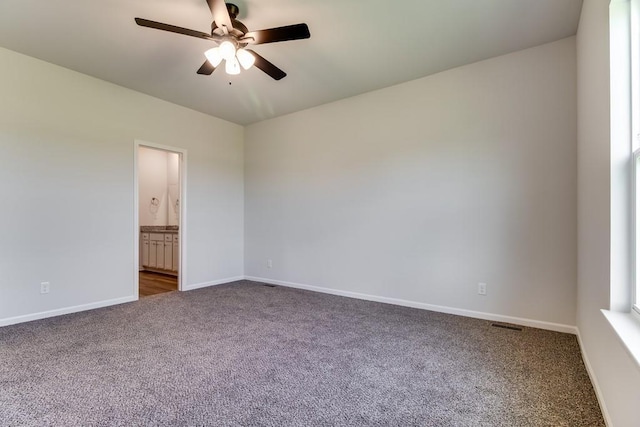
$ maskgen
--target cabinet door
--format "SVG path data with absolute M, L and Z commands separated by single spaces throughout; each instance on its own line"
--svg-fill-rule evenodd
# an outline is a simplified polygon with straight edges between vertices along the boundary
M 164 244 L 164 264 L 163 268 L 167 270 L 171 270 L 172 268 L 172 243 L 170 242 L 165 241 Z
M 141 262 L 142 266 L 149 266 L 149 240 L 142 240 L 141 255 Z
M 157 261 L 156 267 L 159 268 L 164 268 L 164 242 L 162 241 L 157 241 L 156 248 L 156 263 Z
M 157 265 L 157 246 L 158 242 L 156 241 L 150 241 L 149 260 L 148 266 L 151 267 L 156 267 Z
M 179 242 L 174 240 L 173 245 L 172 262 L 173 260 L 172 269 L 172 270 L 177 272 L 179 267 Z

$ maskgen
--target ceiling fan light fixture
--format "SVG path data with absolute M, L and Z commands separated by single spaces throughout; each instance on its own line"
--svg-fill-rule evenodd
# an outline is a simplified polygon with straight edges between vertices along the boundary
M 238 61 L 234 56 L 231 60 L 226 60 L 225 69 L 226 73 L 230 75 L 236 75 L 240 74 L 240 65 Z
M 225 40 L 220 44 L 219 49 L 221 55 L 223 59 L 224 59 L 228 62 L 227 63 L 235 57 L 236 53 L 236 48 L 233 43 L 227 40 Z
M 243 49 L 248 45 L 257 45 L 295 40 L 307 39 L 311 36 L 307 24 L 303 23 L 253 31 L 249 31 L 245 25 L 236 19 L 239 12 L 238 7 L 223 0 L 206 0 L 213 17 L 211 25 L 211 33 L 199 31 L 137 17 L 133 20 L 140 26 L 206 40 L 216 43 L 218 46 L 205 52 L 206 60 L 195 73 L 199 75 L 211 75 L 225 59 L 227 73 L 234 75 L 240 73 L 242 68 L 249 69 L 254 65 L 276 81 L 280 80 L 287 76 L 285 72 L 259 54 L 250 49 Z
M 205 52 L 205 56 L 209 62 L 210 62 L 213 67 L 217 67 L 221 62 L 223 58 L 220 52 L 220 48 L 219 47 L 215 47 L 211 49 L 210 49 Z
M 241 66 L 246 70 L 247 70 L 253 66 L 255 62 L 255 57 L 249 52 L 244 49 L 240 49 L 236 52 L 236 56 Z

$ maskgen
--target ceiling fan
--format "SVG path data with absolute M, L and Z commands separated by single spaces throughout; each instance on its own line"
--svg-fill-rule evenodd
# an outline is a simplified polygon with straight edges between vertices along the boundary
M 254 65 L 274 79 L 279 80 L 285 77 L 286 73 L 251 49 L 245 49 L 249 45 L 254 45 L 310 38 L 309 27 L 304 23 L 254 31 L 248 31 L 247 27 L 236 19 L 240 9 L 234 4 L 226 3 L 222 0 L 206 0 L 213 16 L 213 21 L 211 25 L 211 34 L 136 17 L 135 22 L 141 26 L 190 36 L 217 42 L 217 46 L 205 52 L 206 60 L 197 71 L 198 74 L 209 75 L 225 60 L 225 71 L 232 76 L 240 73 L 240 66 L 246 70 Z

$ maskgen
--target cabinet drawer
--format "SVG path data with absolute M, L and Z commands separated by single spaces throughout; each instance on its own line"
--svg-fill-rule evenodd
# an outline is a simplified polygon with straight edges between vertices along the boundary
M 160 241 L 164 240 L 164 234 L 162 233 L 150 233 L 150 240 L 155 241 Z
M 164 236 L 164 240 L 168 242 L 171 242 L 172 240 L 172 234 L 165 234 Z
M 142 240 L 149 240 L 149 233 L 142 233 L 141 236 Z
M 177 242 L 179 241 L 179 237 L 176 233 L 174 236 L 173 234 L 173 242 Z

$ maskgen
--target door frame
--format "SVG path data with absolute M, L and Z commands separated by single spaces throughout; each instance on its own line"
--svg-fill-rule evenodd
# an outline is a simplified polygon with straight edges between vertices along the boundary
M 140 147 L 155 149 L 178 154 L 179 158 L 179 175 L 180 185 L 179 207 L 180 211 L 179 216 L 179 230 L 178 228 L 179 244 L 178 291 L 186 290 L 187 240 L 186 238 L 187 196 L 187 151 L 186 149 L 154 143 L 136 139 L 134 142 L 134 241 L 134 282 L 133 295 L 137 301 L 139 297 L 140 237 L 139 210 L 139 180 L 138 153 Z

